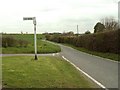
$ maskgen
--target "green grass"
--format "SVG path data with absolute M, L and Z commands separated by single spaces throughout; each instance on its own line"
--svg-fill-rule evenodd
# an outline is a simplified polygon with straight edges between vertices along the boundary
M 0 87 L 1 89 L 2 81 L 2 58 L 0 56 Z
M 16 38 L 17 39 L 22 39 L 35 43 L 33 42 L 34 38 L 34 34 L 4 34 L 1 36 L 12 36 Z M 37 34 L 37 39 L 44 39 L 45 37 L 45 36 L 41 34 Z
M 84 48 L 76 47 L 72 45 L 68 44 L 64 44 L 64 45 L 69 46 L 80 51 L 94 55 L 98 56 L 109 59 L 116 61 L 119 61 L 119 57 L 120 57 L 118 54 L 110 53 L 105 53 L 92 51 L 89 50 Z
M 29 45 L 26 47 L 10 47 L 4 48 L 3 46 L 2 50 L 3 55 L 4 54 L 8 54 L 21 53 L 34 53 L 34 35 L 32 34 L 22 34 L 24 35 L 18 34 L 20 35 L 16 34 L 18 35 L 10 35 L 16 38 L 17 39 L 21 39 L 29 41 Z M 45 36 L 40 34 L 38 34 L 37 37 L 37 49 L 38 53 L 54 53 L 62 51 L 61 50 L 61 48 L 57 45 L 52 44 L 48 42 L 41 40 L 44 39 Z
M 97 87 L 94 83 L 87 79 L 77 70 L 70 64 L 66 61 L 61 58 L 57 57 L 48 56 L 46 57 L 42 56 L 38 57 L 40 59 L 37 61 L 33 60 L 33 57 L 31 56 L 12 56 L 13 57 L 8 56 L 10 57 L 3 57 L 2 63 L 2 67 L 3 83 L 2 83 L 4 88 L 93 88 Z

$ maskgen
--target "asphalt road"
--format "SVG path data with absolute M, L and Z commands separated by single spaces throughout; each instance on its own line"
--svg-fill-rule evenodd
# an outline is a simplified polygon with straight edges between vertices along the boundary
M 118 88 L 118 62 L 114 62 L 103 58 L 101 58 L 87 54 L 74 49 L 66 46 L 60 45 L 62 50 L 61 55 L 68 59 L 69 61 L 73 63 L 82 70 L 88 74 L 103 85 L 107 88 Z

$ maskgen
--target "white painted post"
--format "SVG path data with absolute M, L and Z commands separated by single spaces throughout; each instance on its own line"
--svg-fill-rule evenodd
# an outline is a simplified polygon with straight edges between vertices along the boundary
M 33 20 L 34 28 L 34 42 L 35 54 L 35 60 L 39 59 L 37 57 L 37 43 L 36 30 L 36 20 L 35 16 Z

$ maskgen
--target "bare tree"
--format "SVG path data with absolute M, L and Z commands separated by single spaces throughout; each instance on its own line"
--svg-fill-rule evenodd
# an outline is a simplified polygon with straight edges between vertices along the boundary
M 116 30 L 118 28 L 118 24 L 117 20 L 114 19 L 114 17 L 106 17 L 101 19 L 101 23 L 104 24 L 105 28 L 105 30 L 108 30 L 106 31 L 111 30 Z

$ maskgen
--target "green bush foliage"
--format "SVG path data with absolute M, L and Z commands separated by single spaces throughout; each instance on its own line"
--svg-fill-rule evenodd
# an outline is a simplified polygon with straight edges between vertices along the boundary
M 18 40 L 16 39 L 12 36 L 2 36 L 2 47 L 6 47 L 4 48 L 9 47 L 28 47 L 26 46 L 30 43 L 28 41 L 24 40 L 19 40 L 21 39 Z
M 27 47 L 29 43 L 29 42 L 25 40 L 19 39 L 18 42 L 19 46 L 22 47 Z
M 17 42 L 17 41 L 14 37 L 10 36 L 5 36 L 7 37 L 2 37 L 2 46 L 5 47 L 11 47 L 16 46 Z
M 86 34 L 91 34 L 91 32 L 89 30 L 84 33 Z
M 89 50 L 103 52 L 118 53 L 120 53 L 118 50 L 119 46 L 118 48 L 119 40 L 118 42 L 118 37 L 120 34 L 120 30 L 116 30 L 114 31 L 104 32 L 92 34 L 85 34 L 77 37 L 75 36 L 69 37 L 71 36 L 64 36 L 60 35 L 58 36 L 50 35 L 46 37 L 48 37 L 47 40 L 48 40 L 60 43 L 64 43 L 71 44 L 77 47 L 81 47 L 85 48 Z

